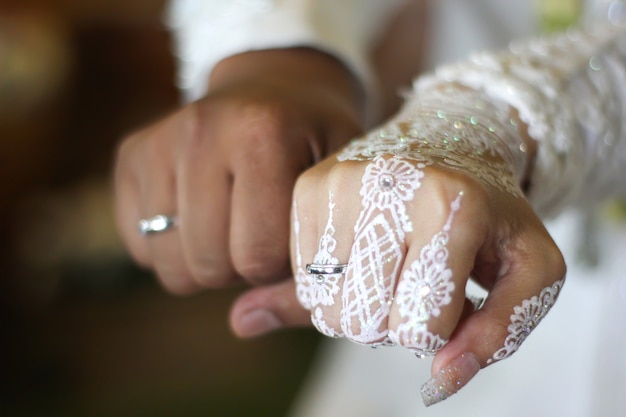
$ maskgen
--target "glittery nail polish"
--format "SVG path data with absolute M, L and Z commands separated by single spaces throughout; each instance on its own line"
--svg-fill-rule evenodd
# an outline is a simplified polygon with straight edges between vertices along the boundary
M 421 393 L 424 404 L 428 406 L 441 402 L 457 392 L 470 381 L 480 369 L 480 365 L 474 355 L 470 353 L 463 353 L 453 360 L 436 375 L 424 384 L 421 389 Z

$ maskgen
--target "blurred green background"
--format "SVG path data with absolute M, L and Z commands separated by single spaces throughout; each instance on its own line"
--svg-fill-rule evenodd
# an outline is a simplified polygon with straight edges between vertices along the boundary
M 121 137 L 174 109 L 179 102 L 169 36 L 163 25 L 163 0 L 0 0 L 0 331 L 0 416 L 284 416 L 314 356 L 319 339 L 313 332 L 303 330 L 279 334 L 252 341 L 238 341 L 227 328 L 228 305 L 241 289 L 209 292 L 184 299 L 164 294 L 149 273 L 139 270 L 130 262 L 114 230 L 110 173 L 116 145 Z

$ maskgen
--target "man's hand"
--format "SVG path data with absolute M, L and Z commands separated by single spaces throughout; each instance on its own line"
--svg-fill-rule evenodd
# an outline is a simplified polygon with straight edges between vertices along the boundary
M 116 214 L 120 232 L 132 255 L 141 265 L 155 270 L 161 282 L 171 293 L 186 294 L 205 288 L 219 288 L 242 279 L 257 284 L 275 282 L 289 277 L 289 214 L 294 183 L 302 171 L 341 146 L 362 130 L 362 94 L 349 73 L 338 61 L 317 51 L 300 48 L 245 53 L 226 59 L 215 68 L 211 77 L 210 90 L 204 98 L 188 105 L 161 121 L 127 138 L 120 147 L 115 168 Z M 177 227 L 162 233 L 142 237 L 137 230 L 138 221 L 159 214 L 177 216 Z

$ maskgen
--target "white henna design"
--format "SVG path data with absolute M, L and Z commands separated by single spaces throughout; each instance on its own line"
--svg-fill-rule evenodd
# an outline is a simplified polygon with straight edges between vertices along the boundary
M 404 253 L 402 246 L 406 232 L 412 231 L 412 225 L 406 213 L 405 203 L 413 199 L 415 190 L 420 187 L 423 175 L 421 163 L 417 166 L 394 157 L 387 159 L 379 155 L 368 165 L 363 176 L 360 194 L 362 198 L 362 210 L 354 228 L 356 237 L 351 252 L 342 295 L 341 327 L 345 335 L 352 340 L 359 343 L 386 343 L 387 330 L 386 323 L 393 298 L 393 291 Z
M 508 328 L 509 334 L 506 338 L 503 347 L 496 351 L 492 358 L 487 361 L 487 364 L 507 358 L 517 351 L 521 345 L 532 331 L 542 320 L 554 304 L 564 283 L 564 279 L 556 282 L 551 286 L 543 289 L 540 294 L 529 299 L 523 300 L 522 305 L 514 307 L 514 313 L 510 317 L 511 322 Z
M 447 265 L 449 253 L 447 247 L 451 222 L 455 213 L 459 209 L 461 194 L 451 203 L 451 211 L 442 231 L 433 236 L 430 243 L 422 248 L 419 259 L 414 261 L 408 270 L 403 273 L 403 280 L 398 284 L 397 295 L 397 301 L 401 317 L 410 317 L 420 322 L 425 322 L 433 316 L 438 317 L 441 312 L 441 308 L 451 302 L 451 295 L 455 287 L 452 277 L 452 272 Z
M 329 327 L 324 318 L 322 309 L 319 306 L 314 309 L 314 313 L 312 314 L 311 319 L 312 323 L 318 331 L 326 336 L 330 337 L 335 338 L 342 336 L 342 334 Z
M 367 166 L 362 181 L 363 185 L 360 191 L 363 201 L 364 206 L 374 208 L 382 211 L 388 209 L 397 211 L 400 221 L 407 223 L 404 202 L 413 200 L 414 192 L 420 185 L 420 181 L 423 177 L 423 172 L 415 168 L 410 162 L 396 158 L 385 159 L 381 157 L 373 160 L 373 162 Z
M 393 228 L 383 213 L 379 213 L 371 222 L 367 223 L 364 229 L 358 233 L 357 238 L 352 248 L 342 295 L 342 303 L 341 324 L 343 332 L 353 341 L 363 343 L 378 342 L 386 336 L 387 331 L 384 322 L 388 316 L 393 294 L 392 292 L 401 263 L 403 253 L 398 233 L 398 228 Z
M 449 253 L 447 247 L 451 223 L 455 214 L 460 209 L 460 200 L 464 194 L 460 193 L 450 206 L 450 213 L 445 224 L 440 232 L 433 236 L 430 243 L 422 248 L 419 259 L 415 260 L 404 273 L 396 291 L 396 303 L 400 317 L 402 321 L 394 332 L 390 332 L 390 338 L 395 342 L 413 350 L 421 356 L 433 355 L 446 344 L 446 340 L 428 331 L 427 323 L 430 318 L 439 316 L 443 306 L 450 304 L 455 285 L 452 279 L 452 271 L 447 264 Z
M 410 161 L 416 161 L 424 166 L 435 165 L 465 172 L 477 178 L 484 183 L 519 197 L 524 196 L 518 184 L 525 171 L 527 161 L 526 148 L 516 125 L 512 124 L 507 107 L 501 108 L 487 101 L 481 93 L 464 91 L 452 86 L 439 91 L 435 90 L 409 100 L 401 113 L 380 130 L 373 132 L 361 139 L 351 142 L 337 157 L 339 161 L 354 160 L 361 161 L 373 159 L 380 156 L 390 155 Z
M 429 331 L 428 331 L 426 323 L 416 323 L 412 326 L 407 326 L 403 329 L 393 330 L 389 330 L 389 338 L 396 344 L 402 345 L 415 353 L 418 357 L 422 358 L 435 355 L 440 350 L 444 347 L 447 342 L 448 341 Z
M 311 320 L 313 324 L 321 333 L 330 337 L 338 337 L 342 335 L 328 326 L 323 316 L 323 310 L 319 306 L 330 306 L 334 304 L 335 296 L 339 293 L 342 274 L 320 275 L 307 274 L 304 269 L 300 249 L 300 225 L 298 217 L 296 203 L 294 202 L 293 226 L 296 251 L 296 290 L 298 299 L 302 306 L 309 310 L 313 309 Z M 329 191 L 329 216 L 324 233 L 320 239 L 318 250 L 312 263 L 333 265 L 338 264 L 338 260 L 333 256 L 337 243 L 334 237 L 335 229 L 333 223 L 333 213 L 335 205 L 333 195 Z
M 311 306 L 314 307 L 319 305 L 332 306 L 335 301 L 335 296 L 339 293 L 340 287 L 341 274 L 334 274 L 330 275 L 309 275 L 310 285 Z M 318 250 L 312 263 L 326 265 L 335 265 L 339 263 L 338 259 L 333 255 L 337 245 L 336 239 L 334 238 L 335 228 L 333 224 L 333 213 L 335 205 L 333 193 L 329 192 L 329 214 L 327 223 L 324 233 L 320 239 Z
M 509 123 L 508 107 L 499 108 L 487 101 L 483 95 L 458 88 L 451 88 L 441 93 L 435 91 L 423 100 L 413 97 L 396 118 L 383 128 L 351 143 L 336 157 L 340 161 L 371 161 L 363 175 L 360 193 L 363 207 L 355 226 L 355 241 L 351 253 L 342 294 L 341 328 L 351 340 L 362 343 L 386 343 L 388 332 L 386 325 L 392 299 L 392 293 L 403 256 L 404 235 L 412 231 L 412 224 L 407 214 L 406 203 L 414 198 L 415 191 L 420 187 L 425 167 L 435 165 L 466 172 L 486 184 L 518 196 L 523 195 L 517 183 L 521 172 L 525 170 L 526 157 L 516 128 Z M 442 293 L 440 288 L 436 288 L 431 298 L 425 300 L 423 315 L 440 314 L 437 306 L 450 302 L 445 298 L 433 300 Z M 447 235 L 446 231 L 435 237 L 432 247 L 424 250 L 423 257 L 447 256 L 447 251 L 441 241 Z M 437 271 L 442 279 L 448 271 Z
M 297 298 L 300 303 L 305 309 L 310 310 L 311 304 L 310 282 L 309 277 L 304 270 L 300 246 L 300 226 L 296 201 L 294 199 L 293 206 L 293 227 L 295 243 L 296 267 L 295 282 L 296 280 L 296 292 Z

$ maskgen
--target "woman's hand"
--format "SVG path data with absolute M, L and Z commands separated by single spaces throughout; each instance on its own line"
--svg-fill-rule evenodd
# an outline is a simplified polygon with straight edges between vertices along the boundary
M 346 69 L 338 62 L 324 54 L 309 49 L 287 49 L 247 53 L 229 58 L 213 69 L 210 92 L 202 99 L 185 107 L 156 124 L 127 138 L 120 147 L 115 168 L 116 215 L 120 232 L 132 255 L 141 265 L 155 270 L 164 286 L 174 293 L 189 293 L 200 289 L 221 287 L 242 278 L 253 283 L 274 282 L 289 277 L 289 216 L 294 183 L 300 172 L 341 146 L 362 129 L 360 92 Z M 163 233 L 141 236 L 137 230 L 138 220 L 160 214 L 176 217 L 176 227 Z
M 426 404 L 440 401 L 458 390 L 482 367 L 511 355 L 552 306 L 562 285 L 566 267 L 561 254 L 519 188 L 515 172 L 525 172 L 524 166 L 515 167 L 514 148 L 523 153 L 528 150 L 524 142 L 511 144 L 510 132 L 498 120 L 510 120 L 509 116 L 471 116 L 446 112 L 439 108 L 410 106 L 394 121 L 308 171 L 298 181 L 294 196 L 292 254 L 298 300 L 310 313 L 313 324 L 323 333 L 332 337 L 345 337 L 358 343 L 370 345 L 400 345 L 421 355 L 437 355 L 433 364 L 433 379 L 422 388 Z M 470 277 L 490 293 L 478 311 L 465 294 L 466 284 Z M 324 266 L 337 266 L 340 273 L 326 273 Z

